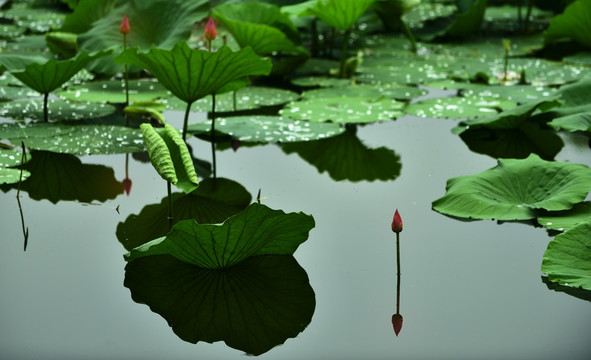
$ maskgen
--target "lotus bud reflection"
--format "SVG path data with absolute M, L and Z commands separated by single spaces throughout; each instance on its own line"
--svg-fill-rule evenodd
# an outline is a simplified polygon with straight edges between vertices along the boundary
M 131 190 L 132 185 L 132 181 L 127 176 L 122 182 L 126 195 L 130 196 L 129 195 Z
M 212 41 L 213 40 L 217 37 L 217 33 L 215 23 L 212 17 L 210 17 L 205 27 L 205 37 L 208 41 Z
M 124 15 L 120 28 L 120 32 L 125 35 L 129 33 L 130 31 L 130 27 L 128 19 L 126 15 Z
M 393 232 L 397 233 L 401 232 L 403 228 L 403 224 L 399 213 L 398 210 L 396 210 L 394 215 L 392 225 L 391 224 L 392 230 Z
M 403 319 L 402 315 L 398 313 L 397 313 L 392 316 L 392 323 L 396 337 L 399 333 L 400 332 L 402 327 Z

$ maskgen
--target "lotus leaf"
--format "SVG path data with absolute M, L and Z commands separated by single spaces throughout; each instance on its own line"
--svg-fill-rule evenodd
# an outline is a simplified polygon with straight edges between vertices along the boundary
M 307 53 L 307 51 L 300 45 L 301 41 L 299 33 L 287 15 L 281 12 L 279 7 L 272 4 L 257 2 L 245 2 L 241 3 L 228 3 L 215 7 L 212 14 L 215 19 L 221 21 L 242 48 L 249 46 L 259 55 L 268 55 L 274 52 L 292 52 Z
M 502 85 L 488 85 L 463 82 L 457 82 L 449 80 L 445 80 L 440 82 L 427 84 L 425 86 L 433 88 L 446 89 L 460 89 L 459 94 L 465 97 L 474 96 L 491 97 L 500 98 L 513 101 L 519 104 L 541 100 L 555 95 L 557 90 L 553 88 L 543 86 L 521 85 L 504 86 Z
M 591 0 L 580 0 L 573 2 L 565 9 L 563 13 L 556 16 L 551 20 L 550 25 L 544 33 L 544 39 L 546 44 L 566 39 L 571 39 L 587 47 L 591 47 L 591 23 L 588 21 L 591 16 Z
M 500 112 L 515 107 L 515 103 L 511 101 L 492 97 L 477 97 L 450 97 L 429 99 L 409 105 L 405 110 L 406 113 L 422 117 L 437 118 L 447 118 L 460 119 L 480 117 L 490 117 L 496 115 Z
M 448 77 L 449 70 L 439 66 L 438 63 L 431 60 L 423 60 L 417 59 L 417 60 L 402 62 L 399 64 L 394 64 L 387 66 L 377 65 L 379 66 L 368 66 L 364 64 L 358 68 L 359 74 L 355 77 L 358 81 L 367 83 L 376 84 L 392 83 L 401 84 L 420 84 L 437 80 L 444 79 Z
M 575 132 L 579 131 L 586 132 L 591 132 L 591 112 L 585 112 L 566 116 L 557 118 L 552 121 L 548 124 L 556 130 L 562 130 L 570 132 Z
M 478 219 L 523 220 L 537 218 L 537 210 L 557 211 L 570 209 L 575 204 L 584 200 L 591 189 L 591 169 L 585 165 L 559 162 L 551 162 L 540 159 L 538 155 L 532 154 L 526 159 L 499 159 L 497 166 L 478 174 L 452 178 L 447 181 L 446 194 L 441 198 L 432 202 L 433 209 L 443 214 L 464 218 Z
M 197 189 L 199 184 L 197 175 L 195 171 L 192 159 L 184 140 L 181 137 L 177 130 L 170 125 L 166 123 L 163 129 L 156 129 L 147 123 L 140 125 L 152 164 L 161 177 L 165 180 L 171 183 L 187 194 Z
M 48 99 L 48 114 L 57 120 L 64 121 L 68 121 L 97 118 L 112 114 L 116 111 L 115 107 L 111 105 L 82 102 L 74 102 L 57 99 Z M 43 119 L 43 100 L 34 99 L 30 100 L 14 100 L 10 102 L 0 103 L 0 116 L 15 118 L 26 118 L 34 120 L 38 120 Z
M 581 287 L 584 289 L 591 290 L 591 244 L 588 242 L 591 237 L 591 222 L 587 222 L 578 225 L 567 231 L 557 236 L 549 243 L 544 255 L 542 265 L 542 272 L 548 274 L 548 280 L 565 286 L 576 287 Z
M 102 80 L 68 87 L 67 90 L 59 92 L 58 95 L 67 99 L 75 101 L 105 102 L 116 103 L 125 103 L 126 99 L 125 94 L 125 84 L 124 80 Z M 130 102 L 139 101 L 148 101 L 170 96 L 167 90 L 156 81 L 139 79 L 129 81 L 129 90 Z
M 203 179 L 196 190 L 188 194 L 180 193 L 173 193 L 171 197 L 174 223 L 182 220 L 193 219 L 199 223 L 206 224 L 221 223 L 230 217 L 247 208 L 252 199 L 250 193 L 240 184 L 228 179 L 216 178 L 216 180 L 210 179 Z M 166 235 L 170 230 L 168 197 L 163 199 L 160 204 L 146 205 L 138 215 L 132 214 L 125 221 L 118 224 L 116 234 L 118 239 L 126 249 L 130 251 L 134 248 L 155 239 Z
M 308 9 L 309 12 L 336 29 L 345 31 L 351 28 L 374 2 L 376 0 L 318 0 L 315 6 Z
M 59 31 L 80 34 L 85 32 L 91 29 L 92 25 L 95 21 L 99 20 L 116 7 L 117 0 L 85 0 L 80 2 L 73 12 L 67 15 Z
M 235 92 L 216 95 L 216 112 L 228 112 L 255 109 L 266 106 L 272 106 L 284 104 L 298 99 L 299 95 L 292 91 L 276 88 L 253 86 L 248 86 Z M 196 101 L 192 106 L 193 111 L 209 112 L 212 108 L 212 96 L 208 96 Z M 174 98 L 170 98 L 165 100 L 167 108 L 173 110 L 184 110 L 187 105 Z M 236 107 L 234 109 L 234 98 Z
M 10 184 L 19 182 L 21 179 L 21 170 L 12 168 L 10 167 L 21 165 L 21 161 L 23 156 L 22 151 L 18 150 L 8 149 L 4 149 L 0 148 L 0 184 Z M 29 171 L 22 170 L 22 180 L 27 179 L 31 175 Z M 30 153 L 27 156 L 27 161 L 30 160 Z
M 547 228 L 560 231 L 570 230 L 572 228 L 582 223 L 591 222 L 591 202 L 583 202 L 575 205 L 572 209 L 558 212 L 552 212 L 539 217 L 537 218 L 538 223 Z
M 24 27 L 14 24 L 4 24 L 0 25 L 0 38 L 12 38 L 17 37 L 23 34 L 27 29 L 28 28 Z
M 405 104 L 394 100 L 381 98 L 377 99 L 360 97 L 329 97 L 325 98 L 318 98 L 290 103 L 280 111 L 280 115 L 299 120 L 308 120 L 312 122 L 320 122 L 331 121 L 337 123 L 366 123 L 391 120 L 403 115 L 402 110 Z
M 326 138 L 340 134 L 344 131 L 343 127 L 337 124 L 331 123 L 312 123 L 307 121 L 297 120 L 273 116 L 252 115 L 254 116 L 240 116 L 216 119 L 216 131 L 224 133 L 244 142 L 280 142 L 284 143 L 289 142 L 308 141 Z M 188 128 L 189 133 L 208 133 L 211 127 L 211 121 L 192 124 Z
M 252 256 L 267 255 L 292 255 L 299 245 L 307 240 L 309 231 L 315 226 L 313 217 L 302 213 L 285 213 L 280 210 L 273 210 L 261 204 L 253 203 L 242 212 L 229 218 L 222 224 L 199 224 L 194 220 L 184 220 L 175 224 L 169 234 L 165 237 L 159 238 L 137 247 L 124 257 L 128 262 L 145 256 L 167 254 L 190 264 L 209 269 L 221 269 L 230 267 L 241 262 Z
M 541 277 L 543 283 L 547 286 L 548 289 L 553 291 L 558 292 L 564 293 L 582 300 L 591 302 L 591 290 L 588 290 L 580 288 L 576 288 L 567 286 L 563 286 L 559 284 L 550 281 L 546 275 Z
M 116 197 L 124 191 L 124 185 L 115 178 L 113 169 L 104 165 L 84 164 L 74 155 L 42 151 L 34 151 L 31 160 L 22 166 L 32 175 L 20 185 L 21 191 L 28 192 L 30 199 L 41 200 L 45 199 L 55 204 L 60 200 L 86 202 L 98 201 L 103 202 Z M 17 188 L 18 184 L 11 184 L 10 189 Z
M 360 84 L 362 85 L 339 86 L 328 88 L 324 88 L 309 90 L 302 93 L 302 97 L 306 99 L 329 97 L 357 97 L 378 98 L 382 97 L 400 100 L 409 100 L 426 94 L 426 91 L 417 87 L 407 86 L 392 84 L 387 84 L 379 86 L 374 85 Z
M 292 256 L 271 255 L 250 258 L 224 271 L 203 269 L 182 262 L 169 256 L 156 256 L 141 258 L 126 265 L 124 285 L 129 288 L 134 301 L 147 305 L 166 320 L 180 338 L 191 343 L 224 341 L 228 346 L 256 356 L 264 353 L 301 333 L 310 322 L 315 308 L 315 296 L 306 273 Z
M 144 147 L 142 138 L 139 130 L 120 126 L 102 125 L 80 125 L 58 124 L 31 124 L 24 126 L 17 124 L 0 124 L 0 138 L 9 140 L 16 145 L 23 141 L 28 149 L 43 150 L 64 153 L 84 155 L 93 154 L 112 154 L 143 151 Z
M 319 173 L 327 172 L 332 179 L 337 181 L 348 180 L 353 182 L 381 180 L 385 181 L 395 179 L 400 175 L 401 167 L 400 157 L 393 151 L 385 147 L 370 149 L 362 143 L 351 129 L 340 135 L 325 139 L 315 141 L 286 144 L 281 147 L 286 154 L 296 153 L 305 160 L 318 169 Z
M 13 6 L 8 10 L 0 12 L 0 17 L 15 21 L 17 25 L 28 28 L 32 31 L 39 33 L 46 32 L 52 28 L 59 28 L 63 22 L 66 16 L 66 14 L 47 7 L 32 7 L 25 2 L 23 2 Z
M 323 87 L 342 86 L 346 86 L 351 84 L 351 79 L 346 79 L 334 78 L 315 76 L 309 77 L 301 77 L 292 79 L 292 84 L 302 87 Z

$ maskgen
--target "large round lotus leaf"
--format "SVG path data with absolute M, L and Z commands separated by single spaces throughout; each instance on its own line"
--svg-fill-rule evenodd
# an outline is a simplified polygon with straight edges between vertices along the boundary
M 401 100 L 407 100 L 427 94 L 426 91 L 417 87 L 406 86 L 393 84 L 373 85 L 362 84 L 362 85 L 341 86 L 337 87 L 315 89 L 306 91 L 301 94 L 303 98 L 308 99 L 330 97 L 357 97 L 378 98 L 382 97 Z
M 18 150 L 8 149 L 0 149 L 0 184 L 5 184 L 18 183 L 21 179 L 21 170 L 19 169 L 9 168 L 11 167 L 21 165 L 23 156 L 22 151 Z M 22 180 L 24 180 L 30 176 L 30 172 L 23 170 L 22 173 Z M 30 154 L 27 154 L 27 161 L 31 158 Z
M 0 81 L 0 100 L 9 100 L 21 98 L 35 97 L 42 95 L 31 89 L 25 87 L 17 86 L 11 86 L 4 83 Z
M 532 154 L 526 159 L 498 159 L 498 166 L 477 174 L 453 178 L 448 180 L 446 187 L 446 195 L 432 203 L 433 209 L 443 214 L 464 218 L 510 220 L 525 220 L 537 217 L 536 210 L 540 209 L 552 211 L 566 210 L 571 208 L 575 204 L 584 200 L 591 189 L 591 169 L 585 165 L 559 162 L 551 162 L 540 159 L 538 155 Z
M 115 107 L 110 105 L 84 102 L 74 102 L 57 99 L 49 99 L 48 104 L 48 111 L 50 119 L 58 121 L 67 121 L 97 118 L 112 114 L 116 111 Z M 0 103 L 0 116 L 15 118 L 26 118 L 36 120 L 43 120 L 43 100 L 37 99 L 25 100 L 17 100 L 9 102 Z
M 586 67 L 591 67 L 591 53 L 587 52 L 583 53 L 579 53 L 574 55 L 568 56 L 563 58 L 563 62 L 567 64 L 577 65 L 588 66 Z
M 548 245 L 543 257 L 542 268 L 542 272 L 548 274 L 548 280 L 565 286 L 580 287 L 591 291 L 591 247 L 589 241 L 591 237 L 591 223 L 587 222 L 579 225 L 555 237 Z
M 547 228 L 560 231 L 568 230 L 582 223 L 591 222 L 591 202 L 583 202 L 575 205 L 572 209 L 558 212 L 552 212 L 537 218 L 538 223 Z
M 241 141 L 248 142 L 296 142 L 323 139 L 340 134 L 345 130 L 340 124 L 331 123 L 317 123 L 274 116 L 252 115 L 254 116 L 242 116 L 216 119 L 215 130 L 229 135 Z M 188 132 L 193 133 L 209 133 L 211 126 L 211 121 L 207 121 L 188 125 Z
M 402 18 L 411 29 L 422 28 L 425 22 L 439 18 L 451 16 L 457 11 L 457 7 L 455 5 L 451 5 L 440 3 L 434 3 L 430 2 L 428 3 L 420 3 L 416 6 L 412 7 L 408 12 L 402 15 Z
M 0 185 L 5 184 L 14 184 L 26 179 L 31 175 L 29 171 L 12 168 L 8 168 L 0 167 Z M 22 179 L 21 176 L 21 171 L 22 173 Z
M 10 9 L 0 13 L 0 17 L 1 17 L 13 20 L 19 26 L 28 28 L 35 32 L 46 32 L 53 28 L 60 28 L 66 16 L 66 13 L 58 12 L 49 8 L 45 7 L 34 8 L 24 2 L 19 4 L 16 4 Z
M 308 120 L 314 122 L 318 122 L 331 121 L 337 123 L 365 123 L 390 120 L 402 116 L 401 110 L 404 106 L 404 103 L 388 99 L 377 99 L 357 97 L 334 97 L 330 98 L 319 98 L 290 103 L 280 111 L 280 115 L 300 120 Z
M 17 37 L 21 35 L 27 30 L 26 27 L 18 26 L 20 25 L 10 24 L 3 24 L 1 25 L 0 26 L 0 38 L 10 38 Z
M 458 89 L 461 96 L 476 96 L 500 98 L 513 101 L 517 103 L 525 103 L 542 99 L 552 96 L 557 90 L 553 88 L 541 86 L 523 85 L 501 86 L 503 85 L 488 85 L 464 82 L 457 82 L 450 80 L 445 80 L 424 85 L 429 88 L 448 89 Z
M 580 1 L 574 1 L 560 14 L 552 18 L 550 25 L 544 33 L 544 43 L 550 43 L 565 40 L 573 40 L 587 47 L 591 47 L 591 23 L 588 21 L 591 14 L 591 1 L 585 0 Z
M 432 118 L 443 118 L 462 119 L 496 115 L 502 111 L 515 107 L 516 103 L 512 101 L 491 97 L 477 97 L 450 97 L 429 99 L 409 105 L 405 110 L 406 113 L 418 116 Z
M 591 112 L 583 112 L 585 113 L 580 113 L 557 118 L 556 118 L 547 124 L 552 127 L 556 130 L 563 130 L 569 132 L 575 132 L 580 131 L 587 132 L 591 132 Z
M 20 145 L 23 140 L 27 149 L 42 150 L 63 153 L 83 155 L 90 154 L 111 154 L 135 152 L 145 150 L 144 142 L 140 130 L 120 126 L 102 125 L 83 125 L 49 124 L 30 124 L 25 127 L 15 124 L 0 124 L 0 138 L 10 140 L 13 144 Z
M 351 84 L 353 82 L 349 79 L 333 78 L 328 77 L 314 76 L 308 77 L 302 77 L 296 78 L 291 80 L 291 83 L 297 86 L 304 87 L 323 87 L 342 86 L 346 86 Z
M 284 104 L 299 99 L 299 94 L 288 90 L 266 87 L 246 87 L 237 91 L 216 95 L 216 112 L 227 112 L 256 109 L 265 106 L 274 106 Z M 210 112 L 212 109 L 212 97 L 208 96 L 194 102 L 192 106 L 192 111 Z M 176 98 L 170 98 L 165 100 L 168 109 L 173 110 L 185 110 L 187 104 Z M 234 98 L 236 106 L 234 109 Z
M 126 99 L 125 90 L 125 84 L 124 80 L 108 80 L 106 81 L 97 81 L 68 87 L 67 90 L 59 92 L 58 95 L 69 100 L 78 101 L 100 102 L 121 103 L 125 103 Z M 129 96 L 130 102 L 149 101 L 164 97 L 170 96 L 170 92 L 157 82 L 152 80 L 129 80 Z
M 355 77 L 358 81 L 367 83 L 378 84 L 390 83 L 407 84 L 420 84 L 446 78 L 448 77 L 448 70 L 439 66 L 438 62 L 415 60 L 408 60 L 403 62 L 397 62 L 389 66 L 373 66 L 371 67 L 362 65 L 358 69 L 358 73 Z

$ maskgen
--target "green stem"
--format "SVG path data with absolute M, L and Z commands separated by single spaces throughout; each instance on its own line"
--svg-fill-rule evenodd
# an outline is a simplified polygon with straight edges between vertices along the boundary
M 169 181 L 167 181 L 167 189 L 169 208 L 169 217 L 168 215 L 169 221 L 169 228 L 172 229 L 173 223 L 173 210 L 172 199 L 171 182 Z
M 128 76 L 128 66 L 129 65 L 125 64 L 125 75 L 124 73 L 125 80 L 126 100 L 126 106 L 130 105 L 129 104 L 129 95 Z M 126 47 L 126 34 L 123 34 L 123 48 L 125 51 Z
M 339 75 L 340 79 L 345 77 L 345 68 L 347 56 L 348 46 L 349 39 L 351 34 L 352 29 L 347 29 L 344 34 L 342 47 L 341 54 L 340 64 Z
M 417 45 L 416 40 L 409 27 L 403 20 L 402 17 L 400 20 L 408 36 L 411 43 L 411 49 L 413 53 L 417 53 Z
M 43 111 L 44 121 L 47 122 L 48 122 L 48 97 L 49 93 L 45 93 L 44 96 Z
M 508 65 L 509 51 L 506 50 L 505 52 L 504 63 L 504 81 L 506 82 L 508 80 L 507 75 L 508 69 Z
M 182 136 L 183 140 L 187 141 L 186 140 L 187 130 L 188 124 L 188 120 L 190 111 L 192 104 L 192 102 L 188 102 L 187 105 L 184 118 L 183 131 Z
M 215 93 L 213 93 L 212 96 L 212 101 L 211 124 L 211 130 L 210 134 L 211 138 L 212 159 L 213 173 L 214 185 L 215 187 L 217 172 L 216 162 L 215 143 L 215 118 L 216 120 L 215 113 L 215 106 L 216 100 Z

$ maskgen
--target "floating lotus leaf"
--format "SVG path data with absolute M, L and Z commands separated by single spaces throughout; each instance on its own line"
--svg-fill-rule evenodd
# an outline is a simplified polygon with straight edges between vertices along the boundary
M 122 47 L 123 36 L 120 32 L 120 25 L 124 14 L 129 18 L 131 32 L 126 36 L 128 47 L 137 47 L 142 50 L 147 50 L 152 48 L 171 49 L 177 43 L 188 39 L 195 21 L 204 18 L 210 10 L 206 0 L 185 1 L 181 0 L 144 0 L 140 1 L 129 1 L 108 12 L 105 16 L 94 22 L 89 30 L 79 36 L 78 40 L 81 51 L 91 52 L 106 49 L 114 49 L 117 53 Z M 124 71 L 123 63 L 115 64 L 112 58 L 106 58 L 93 63 L 89 67 L 93 72 L 111 75 Z
M 175 333 L 183 340 L 191 343 L 224 341 L 228 346 L 245 352 L 249 355 L 260 355 L 302 332 L 310 322 L 315 308 L 315 296 L 306 273 L 292 256 L 271 255 L 251 258 L 223 271 L 198 268 L 168 256 L 156 256 L 139 259 L 126 265 L 124 285 L 130 289 L 132 298 L 139 303 L 148 305 L 150 309 L 164 317 Z
M 317 140 L 334 136 L 344 132 L 344 128 L 338 124 L 330 123 L 317 123 L 274 116 L 252 115 L 254 116 L 241 116 L 216 119 L 215 130 L 231 136 L 241 141 L 248 142 L 293 142 Z M 190 125 L 187 130 L 191 133 L 208 133 L 211 128 L 211 120 Z
M 27 29 L 28 28 L 24 27 L 14 24 L 3 24 L 1 25 L 0 26 L 0 38 L 12 38 L 17 37 L 24 34 L 24 33 Z
M 424 85 L 429 88 L 448 89 L 458 89 L 460 95 L 465 97 L 476 96 L 500 98 L 513 101 L 519 104 L 531 102 L 551 97 L 555 95 L 557 90 L 553 88 L 543 86 L 521 85 L 504 86 L 502 85 L 488 85 L 464 82 L 457 82 L 450 80 L 445 80 Z
M 115 103 L 126 103 L 125 84 L 124 80 L 107 80 L 105 81 L 97 81 L 68 87 L 67 89 L 56 94 L 62 97 L 74 101 L 104 102 Z M 129 96 L 130 102 L 149 101 L 170 96 L 169 92 L 161 85 L 157 82 L 152 80 L 129 80 Z
M 8 69 L 12 69 L 16 70 L 25 68 L 28 65 L 34 63 L 42 63 L 47 61 L 48 59 L 43 56 L 39 55 L 22 54 L 6 53 L 0 53 L 0 73 Z M 5 79 L 5 74 L 2 77 L 4 81 L 9 81 L 10 84 L 15 85 L 22 85 L 22 82 L 17 80 L 13 81 L 15 78 L 11 76 Z
M 49 31 L 52 28 L 59 28 L 63 22 L 67 14 L 57 10 L 45 7 L 32 7 L 25 2 L 14 5 L 9 9 L 0 13 L 0 17 L 12 20 L 19 26 L 27 28 L 35 32 L 40 33 Z
M 117 0 L 85 0 L 79 2 L 72 13 L 67 15 L 59 31 L 80 34 L 85 32 L 91 29 L 92 25 L 95 21 L 99 20 L 116 7 Z
M 376 0 L 319 0 L 314 7 L 309 8 L 308 12 L 314 15 L 331 26 L 339 30 L 347 30 L 351 28 L 372 4 Z
M 274 210 L 254 202 L 242 212 L 229 218 L 222 224 L 199 224 L 194 220 L 184 220 L 175 224 L 166 237 L 156 239 L 134 249 L 124 257 L 128 262 L 145 256 L 167 254 L 190 264 L 209 269 L 221 269 L 230 267 L 241 262 L 252 256 L 267 255 L 292 255 L 300 244 L 307 240 L 309 231 L 316 225 L 312 216 L 301 213 L 291 213 L 287 214 L 280 210 Z
M 58 124 L 31 124 L 24 126 L 12 124 L 0 124 L 0 138 L 10 140 L 13 144 L 18 145 L 23 141 L 26 147 L 30 149 L 82 155 L 93 154 L 112 154 L 145 151 L 140 130 L 120 126 L 102 125 L 80 125 Z
M 537 218 L 538 223 L 547 228 L 560 231 L 569 230 L 582 223 L 591 222 L 591 202 L 583 202 L 575 205 L 572 209 L 558 212 L 552 212 Z
M 11 39 L 10 41 L 5 43 L 4 47 L 2 47 L 3 52 L 14 54 L 27 54 L 40 56 L 49 56 L 48 52 L 49 50 L 46 43 L 45 35 L 29 35 L 27 36 L 23 36 L 16 38 Z
M 526 158 L 532 153 L 536 154 L 546 160 L 553 160 L 563 147 L 564 143 L 560 137 L 551 129 L 549 129 L 542 124 L 531 122 L 525 122 L 518 127 L 510 129 L 491 129 L 484 127 L 480 127 L 473 129 L 468 129 L 460 134 L 461 139 L 466 143 L 470 150 L 474 152 L 488 155 L 496 159 L 501 158 Z
M 300 77 L 292 79 L 291 83 L 297 86 L 304 87 L 323 87 L 342 86 L 346 86 L 352 83 L 351 79 L 332 78 L 328 77 L 314 76 L 308 77 Z
M 425 22 L 439 18 L 448 17 L 454 14 L 457 10 L 457 6 L 443 3 L 431 3 L 421 2 L 402 15 L 402 18 L 407 25 L 412 29 L 424 27 L 423 26 Z
M 282 89 L 266 87 L 249 86 L 233 92 L 216 95 L 216 112 L 228 112 L 255 109 L 266 106 L 274 106 L 297 100 L 300 96 L 292 91 Z M 196 111 L 208 112 L 212 110 L 212 96 L 207 96 L 193 103 L 191 110 Z M 173 98 L 170 98 L 165 101 L 168 109 L 173 110 L 185 110 L 186 104 Z M 234 98 L 236 101 L 236 108 L 234 108 Z
M 490 117 L 496 115 L 500 112 L 515 107 L 517 103 L 507 100 L 490 97 L 446 97 L 444 98 L 437 98 L 425 100 L 409 105 L 405 110 L 406 113 L 418 116 L 432 118 L 445 118 L 460 119 L 480 117 Z
M 60 60 L 50 59 L 43 64 L 37 63 L 21 63 L 18 67 L 8 68 L 12 75 L 16 77 L 26 85 L 39 93 L 46 94 L 52 92 L 71 78 L 79 71 L 92 61 L 105 56 L 111 52 L 105 51 L 101 51 L 96 53 L 90 54 L 82 52 L 73 58 L 65 60 Z
M 541 276 L 542 281 L 547 287 L 550 290 L 561 293 L 564 293 L 582 300 L 591 302 L 591 290 L 581 289 L 583 288 L 577 288 L 566 286 L 561 285 L 550 281 L 547 276 Z
M 116 197 L 124 191 L 124 185 L 115 178 L 113 169 L 104 165 L 84 164 L 76 156 L 43 151 L 34 151 L 31 160 L 22 167 L 32 175 L 20 185 L 21 191 L 27 192 L 30 198 L 36 200 L 48 200 L 54 204 L 61 200 L 68 201 L 90 202 L 97 201 L 103 202 Z M 16 189 L 19 184 L 11 184 L 9 189 Z
M 307 51 L 300 45 L 301 41 L 299 33 L 287 15 L 281 12 L 280 8 L 272 4 L 256 2 L 245 2 L 243 3 L 226 3 L 215 7 L 212 14 L 214 18 L 222 23 L 232 35 L 241 47 L 250 46 L 258 55 L 268 55 L 274 52 L 294 52 L 307 53 Z
M 164 128 L 156 129 L 148 123 L 145 123 L 140 125 L 146 145 L 152 164 L 161 177 L 165 180 L 171 183 L 187 194 L 197 189 L 199 184 L 197 175 L 195 171 L 191 155 L 184 141 L 176 129 L 169 124 L 165 124 Z
M 115 107 L 111 105 L 83 102 L 74 102 L 57 99 L 49 99 L 48 104 L 48 110 L 49 116 L 56 120 L 63 121 L 68 121 L 98 118 L 112 114 L 116 111 Z M 0 103 L 0 116 L 20 119 L 25 118 L 35 120 L 43 120 L 43 100 L 32 99 L 34 100 L 23 99 Z
M 544 255 L 542 265 L 542 272 L 548 274 L 548 280 L 565 286 L 576 287 L 581 287 L 584 289 L 591 290 L 591 247 L 589 243 L 591 236 L 591 222 L 580 224 L 569 230 L 557 236 L 549 243 Z
M 544 112 L 556 107 L 560 107 L 562 103 L 559 101 L 557 96 L 542 101 L 532 102 L 504 111 L 501 113 L 491 117 L 475 119 L 461 122 L 459 126 L 452 131 L 455 133 L 460 133 L 468 129 L 473 129 L 481 127 L 485 127 L 491 129 L 510 129 L 518 127 L 530 118 L 533 113 L 537 110 Z
M 567 64 L 577 65 L 582 66 L 591 67 L 591 54 L 590 52 L 587 52 L 583 53 L 578 53 L 570 56 L 566 56 L 563 58 L 563 62 Z
M 201 180 L 198 189 L 188 194 L 180 193 L 173 193 L 171 198 L 173 206 L 173 223 L 183 220 L 193 219 L 202 224 L 221 223 L 230 217 L 247 208 L 252 199 L 250 193 L 241 185 L 231 180 L 222 178 L 215 178 L 215 187 L 213 178 Z M 118 224 L 116 233 L 117 237 L 124 247 L 129 251 L 156 238 L 164 236 L 170 231 L 168 196 L 158 204 L 146 205 L 138 215 L 132 214 L 125 221 Z
M 358 97 L 333 97 L 331 98 L 318 98 L 290 103 L 280 111 L 280 115 L 291 118 L 301 120 L 307 120 L 313 122 L 320 122 L 331 121 L 337 123 L 366 123 L 391 120 L 403 115 L 402 110 L 406 104 L 390 99 L 378 99 Z
M 396 179 L 400 175 L 401 167 L 400 157 L 392 150 L 385 147 L 370 149 L 362 143 L 351 129 L 340 135 L 316 141 L 285 144 L 281 147 L 286 154 L 296 153 L 305 160 L 318 169 L 319 173 L 327 172 L 332 179 L 336 181 L 348 180 L 354 182 L 380 180 L 384 181 Z
M 591 23 L 588 21 L 591 16 L 591 0 L 580 0 L 573 2 L 566 8 L 562 14 L 557 15 L 551 20 L 550 25 L 544 33 L 544 39 L 546 44 L 566 39 L 573 40 L 591 48 Z
M 450 70 L 439 66 L 438 63 L 431 60 L 413 60 L 411 61 L 402 62 L 399 64 L 386 66 L 382 65 L 374 66 L 368 66 L 363 64 L 357 69 L 358 73 L 355 78 L 360 82 L 375 84 L 395 83 L 400 84 L 421 84 L 447 78 Z
M 134 65 L 148 70 L 158 79 L 160 83 L 180 99 L 186 102 L 191 103 L 210 94 L 218 92 L 229 84 L 248 76 L 269 74 L 271 67 L 270 59 L 262 59 L 249 48 L 245 48 L 235 52 L 224 46 L 214 52 L 203 50 L 193 50 L 184 42 L 179 42 L 170 50 L 153 48 L 147 53 L 138 52 L 137 48 L 127 49 L 115 58 L 115 62 L 122 62 Z
M 479 33 L 487 6 L 487 0 L 471 0 L 463 1 L 458 2 L 460 12 L 456 13 L 453 23 L 445 29 L 444 35 L 451 37 L 468 37 L 473 35 Z M 467 3 L 469 5 L 460 6 Z
M 12 168 L 11 167 L 17 166 L 21 165 L 22 158 L 23 156 L 22 151 L 18 150 L 8 149 L 4 149 L 0 148 L 0 184 L 10 184 L 19 182 L 21 179 L 21 170 Z M 23 170 L 22 173 L 22 180 L 27 179 L 31 175 L 29 171 Z M 27 154 L 27 161 L 30 160 L 30 154 Z
M 579 131 L 586 132 L 591 132 L 591 112 L 583 112 L 585 113 L 580 113 L 557 118 L 547 124 L 557 130 L 561 130 L 569 132 L 575 132 Z
M 0 100 L 9 100 L 22 98 L 33 97 L 37 97 L 41 95 L 37 92 L 25 87 L 19 86 L 14 86 L 10 85 L 5 81 L 0 80 Z
M 433 209 L 443 214 L 464 218 L 508 220 L 525 220 L 538 217 L 536 211 L 540 209 L 551 211 L 568 210 L 575 204 L 584 200 L 591 189 L 591 169 L 585 165 L 559 162 L 551 162 L 540 159 L 537 155 L 532 154 L 526 159 L 498 159 L 498 166 L 477 174 L 453 178 L 448 180 L 446 187 L 446 195 L 432 203 Z
M 380 85 L 382 86 L 362 84 L 360 85 L 342 86 L 309 90 L 302 93 L 302 97 L 306 99 L 329 97 L 355 97 L 378 98 L 382 97 L 400 100 L 407 100 L 427 94 L 425 90 L 415 87 L 392 84 Z

